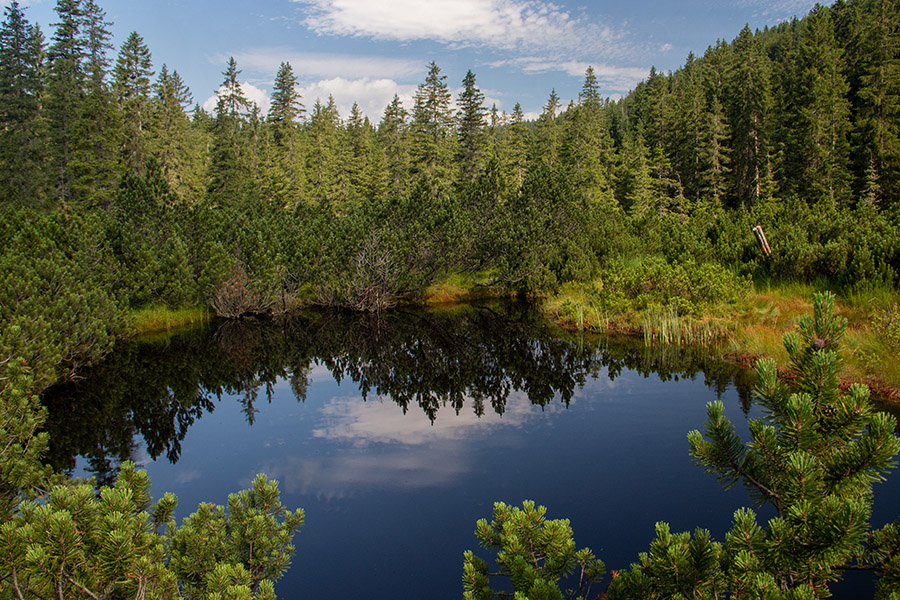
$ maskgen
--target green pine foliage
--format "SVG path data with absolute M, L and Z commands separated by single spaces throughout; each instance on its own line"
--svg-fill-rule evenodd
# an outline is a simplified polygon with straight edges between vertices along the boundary
M 752 509 L 738 510 L 724 543 L 711 543 L 708 532 L 672 535 L 664 522 L 657 525 L 657 535 L 649 553 L 642 554 L 630 570 L 612 581 L 609 592 L 610 598 L 639 598 L 704 597 L 712 593 L 718 597 L 819 598 L 828 596 L 828 585 L 849 568 L 870 568 L 882 574 L 880 591 L 887 599 L 896 580 L 897 524 L 873 531 L 869 523 L 874 484 L 883 480 L 900 448 L 894 417 L 873 409 L 866 386 L 854 385 L 846 393 L 839 390 L 840 345 L 847 322 L 833 314 L 833 295 L 824 293 L 814 296 L 814 315 L 802 317 L 796 330 L 784 338 L 795 380 L 790 388 L 778 378 L 773 360 L 758 362 L 756 396 L 766 411 L 764 418 L 750 421 L 751 442 L 739 439 L 719 402 L 710 403 L 704 432 L 689 432 L 692 457 L 727 488 L 742 482 L 754 498 L 775 508 L 776 517 L 761 525 Z
M 493 573 L 487 562 L 468 550 L 464 555 L 463 576 L 464 600 L 488 600 L 512 596 L 505 590 L 507 585 L 512 585 L 517 599 L 543 600 L 562 600 L 566 598 L 589 598 L 592 585 L 602 579 L 605 573 L 604 563 L 597 559 L 589 548 L 576 549 L 569 521 L 562 519 L 546 519 L 546 508 L 526 499 L 521 508 L 495 502 L 491 523 L 484 519 L 477 521 L 475 534 L 483 547 L 496 552 L 497 571 Z M 497 588 L 492 587 L 491 578 L 503 577 L 503 583 Z
M 280 503 L 277 483 L 261 475 L 254 480 L 252 488 L 230 496 L 226 508 L 203 504 L 177 527 L 172 516 L 178 502 L 171 493 L 152 503 L 148 475 L 129 462 L 123 464 L 115 484 L 94 490 L 90 485 L 70 482 L 54 485 L 36 501 L 26 500 L 18 505 L 13 516 L 0 525 L 0 553 L 4 557 L 0 569 L 9 597 L 88 597 L 101 599 L 127 597 L 170 598 L 235 598 L 274 599 L 274 581 L 284 572 L 294 551 L 292 538 L 304 521 L 303 510 L 289 511 Z

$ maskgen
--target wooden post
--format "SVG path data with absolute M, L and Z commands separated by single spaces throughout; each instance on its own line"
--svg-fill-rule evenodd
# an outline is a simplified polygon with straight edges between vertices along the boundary
M 767 257 L 771 256 L 771 248 L 770 248 L 764 233 L 762 227 L 758 225 L 752 229 L 760 245 L 762 250 Z

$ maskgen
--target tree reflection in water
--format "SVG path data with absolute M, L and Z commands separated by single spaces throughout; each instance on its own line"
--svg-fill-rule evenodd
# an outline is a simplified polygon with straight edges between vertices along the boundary
M 223 397 L 238 397 L 249 426 L 253 425 L 261 394 L 271 403 L 276 382 L 287 380 L 298 402 L 305 401 L 310 370 L 323 364 L 337 381 L 348 380 L 357 384 L 363 401 L 373 396 L 392 400 L 405 412 L 418 406 L 433 423 L 443 408 L 458 414 L 468 406 L 479 417 L 488 409 L 502 415 L 511 392 L 524 392 L 533 404 L 543 406 L 558 400 L 568 406 L 575 392 L 589 378 L 602 376 L 614 379 L 625 369 L 666 380 L 703 375 L 705 383 L 720 396 L 729 385 L 737 385 L 745 411 L 749 408 L 749 374 L 730 364 L 710 358 L 710 352 L 680 348 L 644 348 L 642 340 L 601 338 L 563 332 L 548 323 L 526 305 L 497 303 L 473 305 L 429 312 L 406 310 L 377 314 L 338 312 L 311 312 L 285 319 L 227 321 L 186 332 L 162 343 L 124 342 L 103 362 L 83 374 L 82 380 L 48 389 L 43 400 L 49 410 L 50 462 L 59 470 L 72 470 L 78 455 L 85 457 L 87 471 L 106 484 L 114 480 L 120 462 L 135 458 L 135 435 L 143 438 L 148 453 L 153 460 L 163 454 L 173 463 L 179 459 L 182 440 L 195 420 L 212 411 Z

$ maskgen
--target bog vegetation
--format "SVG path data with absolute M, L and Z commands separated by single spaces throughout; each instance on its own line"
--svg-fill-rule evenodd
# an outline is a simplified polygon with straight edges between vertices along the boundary
M 677 317 L 705 313 L 710 303 L 738 297 L 751 281 L 822 281 L 847 289 L 895 288 L 900 268 L 900 4 L 895 0 L 842 0 L 762 32 L 744 28 L 732 42 L 722 40 L 672 73 L 655 72 L 620 101 L 602 98 L 594 69 L 588 68 L 577 100 L 564 107 L 552 90 L 539 118 L 527 122 L 517 104 L 510 113 L 486 106 L 473 72 L 468 72 L 455 99 L 438 65 L 431 63 L 410 107 L 395 97 L 375 124 L 356 107 L 340 116 L 334 99 L 300 98 L 290 63 L 277 69 L 270 110 L 265 115 L 241 93 L 239 64 L 229 58 L 212 115 L 198 106 L 174 66 L 153 64 L 151 51 L 136 31 L 114 50 L 105 11 L 93 0 L 57 0 L 58 21 L 48 40 L 15 0 L 6 7 L 0 33 L 0 364 L 5 411 L 13 411 L 15 456 L 35 458 L 36 391 L 100 358 L 129 327 L 129 315 L 143 306 L 207 307 L 223 317 L 283 313 L 305 302 L 373 312 L 422 295 L 434 283 L 460 276 L 498 293 L 540 296 L 574 282 L 591 288 L 587 304 L 568 308 L 583 320 L 588 306 L 600 324 L 608 312 L 637 305 L 679 339 L 686 335 Z M 2 489 L 13 498 L 37 489 L 47 501 L 57 492 L 4 458 Z M 897 307 L 881 307 L 874 322 L 896 343 Z M 775 252 L 768 259 L 760 253 L 750 228 L 763 225 Z M 7 514 L 26 515 L 26 506 L 9 499 Z M 139 515 L 146 506 L 135 497 L 123 509 Z M 56 506 L 27 507 L 29 516 Z M 690 336 L 715 335 L 713 325 Z

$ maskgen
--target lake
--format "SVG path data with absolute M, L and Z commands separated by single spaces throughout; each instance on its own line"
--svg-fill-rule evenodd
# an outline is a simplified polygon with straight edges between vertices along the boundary
M 649 547 L 656 521 L 667 521 L 675 532 L 707 528 L 721 541 L 737 508 L 752 504 L 744 488 L 725 490 L 690 459 L 686 434 L 703 426 L 707 402 L 719 399 L 745 440 L 748 418 L 761 416 L 751 400 L 751 374 L 700 351 L 643 348 L 641 340 L 615 340 L 563 332 L 519 304 L 483 304 L 432 311 L 399 311 L 378 315 L 318 311 L 282 321 L 223 322 L 155 341 L 125 343 L 77 382 L 50 389 L 43 398 L 50 411 L 51 461 L 58 469 L 111 482 L 121 461 L 131 459 L 148 470 L 156 497 L 169 490 L 179 496 L 178 519 L 188 515 L 202 500 L 224 505 L 229 493 L 248 487 L 257 472 L 279 480 L 284 505 L 306 511 L 306 522 L 294 540 L 297 550 L 290 570 L 275 586 L 280 599 L 342 597 L 455 599 L 461 596 L 462 554 L 469 548 L 490 562 L 494 558 L 478 545 L 473 532 L 478 518 L 489 518 L 495 500 L 518 505 L 528 498 L 548 507 L 548 518 L 570 518 L 578 547 L 589 546 L 609 569 L 624 569 Z M 876 487 L 874 525 L 896 519 L 900 491 L 898 476 Z M 855 574 L 834 589 L 837 598 L 873 597 L 871 577 Z M 773 514 L 760 506 L 761 521 Z

